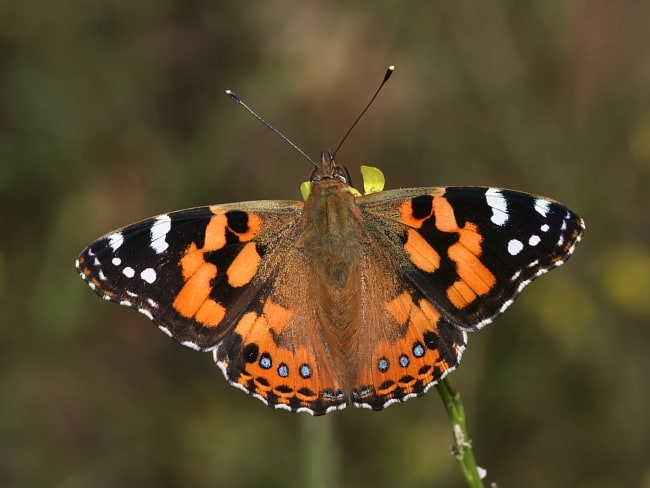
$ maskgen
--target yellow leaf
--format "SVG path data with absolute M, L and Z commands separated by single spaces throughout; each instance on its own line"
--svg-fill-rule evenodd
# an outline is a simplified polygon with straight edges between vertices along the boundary
M 373 193 L 383 191 L 385 184 L 385 179 L 384 175 L 382 171 L 375 167 L 367 166 L 362 165 L 360 168 L 363 180 L 365 194 Z
M 311 193 L 311 182 L 307 181 L 304 181 L 300 186 L 301 195 L 302 195 L 304 201 L 305 199 L 305 202 Z

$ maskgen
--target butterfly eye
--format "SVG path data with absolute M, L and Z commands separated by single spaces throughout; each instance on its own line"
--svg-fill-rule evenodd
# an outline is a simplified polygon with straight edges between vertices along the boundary
M 346 168 L 342 166 L 337 165 L 333 167 L 332 173 L 332 177 L 339 180 L 344 183 L 348 184 L 348 182 L 351 186 L 351 179 L 349 175 L 349 173 Z

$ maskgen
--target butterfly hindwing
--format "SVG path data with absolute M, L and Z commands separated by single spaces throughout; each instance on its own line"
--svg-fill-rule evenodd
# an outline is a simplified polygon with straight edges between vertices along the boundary
M 348 401 L 344 388 L 344 369 L 342 363 L 334 360 L 339 356 L 323 334 L 323 325 L 314 312 L 314 289 L 310 285 L 311 273 L 308 256 L 296 243 L 301 233 L 297 232 L 286 235 L 283 241 L 278 243 L 278 261 L 269 264 L 272 269 L 258 293 L 252 299 L 247 310 L 229 334 L 214 352 L 214 358 L 231 384 L 255 396 L 269 406 L 294 411 L 305 411 L 318 416 L 345 407 Z
M 431 387 L 456 368 L 459 363 L 467 341 L 466 332 L 450 324 L 431 303 L 417 289 L 402 287 L 400 291 L 394 290 L 398 294 L 383 307 L 380 322 L 373 332 L 374 337 L 359 343 L 359 357 L 364 358 L 359 367 L 359 374 L 352 392 L 352 401 L 355 406 L 380 410 L 392 404 L 423 395 Z M 377 307 L 368 301 L 366 307 Z

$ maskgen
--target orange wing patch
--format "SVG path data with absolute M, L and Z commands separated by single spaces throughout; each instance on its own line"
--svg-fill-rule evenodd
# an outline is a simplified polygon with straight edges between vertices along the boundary
M 451 302 L 458 308 L 462 308 L 470 304 L 479 296 L 487 294 L 496 284 L 496 276 L 481 262 L 480 257 L 483 253 L 482 244 L 483 237 L 479 234 L 477 225 L 468 221 L 462 228 L 458 226 L 453 209 L 447 199 L 441 197 L 434 199 L 433 205 L 436 227 L 443 232 L 459 233 L 459 240 L 449 248 L 448 253 L 449 258 L 456 263 L 459 279 L 447 289 L 447 295 Z
M 426 272 L 432 272 L 438 269 L 440 265 L 440 256 L 436 250 L 428 244 L 426 240 L 416 231 L 409 228 L 407 240 L 405 244 L 405 249 L 414 265 Z
M 224 212 L 220 206 L 216 205 L 209 208 L 215 215 L 211 220 L 206 229 L 205 248 L 209 248 L 213 250 L 220 249 L 226 244 L 226 231 L 228 230 L 235 234 L 241 242 L 249 241 L 259 234 L 262 226 L 262 219 L 260 215 L 250 212 Z M 244 220 L 241 216 L 245 216 Z
M 195 274 L 202 265 L 206 264 L 204 259 L 202 250 L 199 249 L 193 241 L 181 259 L 180 261 L 183 278 L 187 281 Z M 216 265 L 215 267 L 215 274 L 216 272 Z
M 207 301 L 211 291 L 210 281 L 217 275 L 217 267 L 210 263 L 203 261 L 189 274 L 185 284 L 177 295 L 173 303 L 174 308 L 183 316 L 189 318 L 194 317 L 197 313 L 202 305 Z M 197 255 L 200 253 L 196 252 L 193 254 Z M 192 260 L 193 265 L 197 263 Z
M 218 302 L 208 298 L 203 303 L 196 312 L 195 317 L 196 320 L 206 326 L 211 327 L 218 326 L 226 315 L 226 308 Z
M 193 318 L 205 327 L 214 327 L 219 325 L 226 315 L 227 310 L 224 305 L 210 297 L 212 290 L 212 282 L 221 272 L 214 263 L 206 261 L 206 253 L 220 250 L 226 246 L 229 233 L 237 237 L 240 242 L 250 241 L 261 230 L 262 218 L 256 214 L 240 212 L 219 212 L 212 217 L 206 228 L 203 248 L 192 242 L 185 251 L 179 262 L 185 283 L 178 293 L 173 303 L 174 309 L 185 318 Z M 241 250 L 230 264 L 225 272 L 229 286 L 238 288 L 250 283 L 257 271 L 261 258 L 254 242 L 248 242 Z M 217 207 L 211 207 L 212 212 L 217 211 Z
M 267 299 L 261 314 L 254 311 L 249 312 L 244 315 L 235 328 L 235 332 L 246 338 L 248 342 L 256 343 L 261 347 L 267 339 L 266 333 L 271 329 L 276 336 L 282 333 L 294 314 L 289 310 L 276 303 L 272 299 Z
M 228 228 L 228 223 L 226 214 L 222 213 L 214 216 L 206 227 L 204 249 L 215 250 L 223 248 L 226 243 L 226 232 Z
M 228 282 L 232 287 L 238 288 L 250 283 L 257 272 L 258 266 L 261 261 L 261 257 L 257 251 L 256 246 L 254 242 L 248 242 L 236 257 L 226 271 Z
M 405 291 L 393 300 L 385 305 L 386 308 L 399 325 L 406 325 L 408 321 L 409 327 L 414 326 L 423 329 L 435 323 L 440 319 L 441 315 L 430 303 L 425 300 L 421 300 L 418 306 L 416 305 L 410 293 Z
M 437 230 L 447 233 L 454 233 L 458 235 L 458 241 L 450 246 L 447 252 L 447 257 L 455 263 L 459 279 L 447 288 L 447 297 L 455 307 L 461 309 L 469 305 L 479 297 L 490 292 L 496 284 L 496 277 L 482 262 L 480 258 L 483 253 L 482 242 L 483 238 L 479 232 L 477 225 L 471 222 L 466 222 L 463 226 L 459 226 L 452 206 L 448 200 L 440 195 L 429 199 L 430 207 L 420 201 L 409 200 L 400 206 L 401 219 L 408 225 L 417 229 L 422 228 L 429 219 L 433 219 Z M 409 229 L 405 249 L 414 265 L 426 272 L 433 272 L 439 268 L 441 258 L 437 251 L 414 229 Z

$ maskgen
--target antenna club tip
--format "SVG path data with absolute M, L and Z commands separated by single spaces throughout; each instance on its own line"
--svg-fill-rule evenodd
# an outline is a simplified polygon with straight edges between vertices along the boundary
M 226 89 L 225 92 L 232 100 L 239 103 L 240 101 L 239 97 L 232 91 L 230 89 Z
M 382 87 L 384 83 L 385 83 L 390 79 L 395 69 L 395 67 L 394 65 L 390 65 L 387 69 L 386 74 L 385 72 L 384 78 L 382 82 Z

